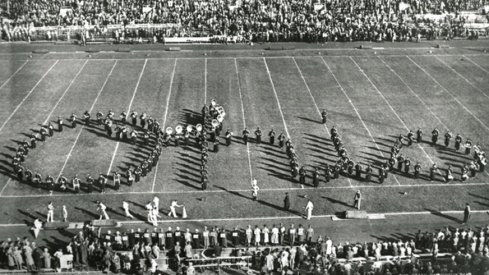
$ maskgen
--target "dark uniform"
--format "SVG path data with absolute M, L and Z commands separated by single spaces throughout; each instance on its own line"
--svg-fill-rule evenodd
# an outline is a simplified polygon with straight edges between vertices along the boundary
M 76 119 L 76 115 L 73 113 L 70 118 L 71 124 L 72 124 L 72 128 L 76 128 L 77 123 Z
M 85 125 L 88 126 L 90 125 L 90 118 L 91 116 L 89 112 L 87 111 L 86 110 L 83 116 L 84 116 Z
M 383 168 L 379 168 L 379 182 L 381 185 L 384 181 L 385 176 L 384 171 L 384 169 Z
M 369 164 L 366 169 L 366 181 L 370 182 L 371 180 L 372 169 Z
M 415 163 L 417 164 L 414 167 L 414 176 L 415 178 L 419 178 L 420 170 L 421 172 L 421 167 L 419 163 Z
M 421 143 L 422 142 L 422 138 L 423 132 L 419 127 L 416 133 L 416 137 L 417 143 Z
M 137 112 L 135 112 L 133 111 L 130 116 L 131 116 L 131 118 L 133 126 L 136 126 L 137 124 Z
M 361 179 L 361 172 L 362 168 L 360 164 L 358 162 L 355 166 L 355 170 L 356 176 L 357 179 Z
M 327 113 L 324 109 L 321 114 L 322 119 L 322 123 L 325 124 L 326 124 L 327 120 Z
M 261 143 L 261 139 L 262 133 L 259 127 L 258 127 L 256 131 L 255 130 L 256 143 L 259 144 Z
M 447 131 L 446 135 L 445 133 L 445 138 L 444 143 L 447 148 L 449 146 L 450 140 L 452 137 L 452 133 L 449 131 Z
M 250 133 L 247 129 L 248 128 L 245 128 L 242 133 L 243 135 L 243 140 L 245 145 L 247 145 L 248 141 L 248 137 Z
M 99 183 L 101 193 L 105 193 L 105 188 L 107 181 L 107 180 L 104 175 L 100 174 L 98 180 L 98 185 Z
M 89 175 L 88 175 L 86 180 L 87 184 L 88 193 L 92 193 L 93 191 L 93 187 L 94 179 Z
M 281 149 L 284 145 L 285 141 L 285 135 L 282 133 L 280 133 L 279 137 L 278 135 L 279 146 Z
M 216 137 L 214 144 L 214 152 L 217 153 L 219 152 L 219 146 L 220 142 L 218 138 Z
M 269 137 L 269 143 L 270 145 L 274 145 L 275 137 L 275 133 L 273 129 L 272 128 L 268 135 Z
M 328 164 L 326 164 L 325 167 L 325 182 L 328 183 L 330 181 L 331 177 L 331 172 L 330 168 Z
M 410 130 L 408 134 L 407 135 L 408 142 L 408 146 L 412 145 L 413 140 L 414 136 L 414 133 Z
M 438 129 L 435 128 L 432 132 L 432 141 L 433 145 L 437 145 L 436 144 L 438 140 L 438 137 L 439 133 Z
M 402 166 L 404 162 L 404 160 L 405 160 L 403 155 L 402 154 L 397 158 L 398 166 L 398 170 L 401 171 L 402 171 Z
M 60 132 L 64 131 L 63 130 L 63 121 L 61 117 L 58 117 L 58 122 L 57 120 L 58 126 L 59 133 Z
M 230 129 L 227 129 L 226 134 L 225 132 L 226 145 L 229 146 L 231 145 L 232 139 L 232 131 L 231 133 Z
M 457 133 L 457 135 L 455 139 L 455 149 L 458 151 L 460 148 L 462 142 L 462 138 L 459 133 L 458 135 Z
M 319 169 L 318 171 L 317 167 L 313 173 L 313 183 L 314 187 L 318 187 L 319 185 Z
M 288 193 L 286 193 L 284 200 L 284 208 L 285 210 L 289 210 L 290 208 L 290 198 Z
M 430 168 L 430 181 L 434 180 L 435 178 L 435 170 L 437 169 L 436 164 L 432 164 L 434 165 Z
M 409 158 L 406 158 L 404 162 L 404 172 L 407 174 L 409 174 L 410 170 L 410 167 L 411 163 Z
M 306 171 L 304 167 L 305 166 L 302 166 L 299 171 L 299 181 L 301 185 L 305 185 L 306 175 Z

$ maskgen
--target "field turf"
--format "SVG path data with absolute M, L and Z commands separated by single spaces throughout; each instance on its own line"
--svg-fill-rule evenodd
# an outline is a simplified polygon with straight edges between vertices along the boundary
M 60 217 L 62 205 L 66 205 L 72 222 L 97 218 L 95 200 L 102 200 L 110 208 L 109 215 L 121 220 L 125 219 L 120 208 L 123 200 L 129 201 L 133 210 L 145 220 L 144 206 L 155 195 L 160 197 L 164 213 L 172 198 L 186 204 L 190 219 L 256 219 L 300 215 L 307 201 L 306 194 L 315 204 L 314 215 L 329 215 L 352 209 L 353 194 L 360 189 L 364 197 L 362 209 L 373 213 L 461 210 L 468 201 L 473 209 L 488 210 L 489 173 L 481 173 L 465 182 L 459 182 L 461 166 L 471 159 L 453 149 L 453 139 L 449 149 L 442 146 L 444 133 L 448 129 L 478 143 L 487 151 L 489 144 L 489 55 L 482 51 L 461 47 L 444 49 L 409 48 L 371 50 L 334 50 L 256 51 L 246 50 L 205 52 L 190 50 L 179 53 L 154 51 L 126 53 L 108 52 L 104 53 L 60 52 L 32 56 L 28 53 L 1 53 L 0 58 L 0 197 L 0 225 L 30 223 L 34 217 L 44 217 L 46 203 L 52 200 L 57 208 L 56 217 Z M 49 193 L 18 182 L 12 176 L 10 164 L 18 143 L 41 126 L 62 116 L 66 121 L 73 112 L 81 117 L 85 110 L 90 110 L 93 118 L 98 111 L 105 113 L 110 109 L 118 116 L 121 111 L 147 112 L 165 127 L 200 123 L 202 106 L 214 99 L 226 109 L 224 131 L 228 128 L 236 134 L 231 147 L 221 145 L 219 153 L 209 152 L 209 190 L 200 191 L 200 151 L 194 147 L 166 147 L 155 170 L 132 187 L 124 185 L 117 191 L 110 189 L 104 194 Z M 294 143 L 301 164 L 306 166 L 310 175 L 314 167 L 319 167 L 322 175 L 324 164 L 333 164 L 337 158 L 328 130 L 335 124 L 350 155 L 356 161 L 376 167 L 390 155 L 390 148 L 398 135 L 422 128 L 428 141 L 435 126 L 441 132 L 437 147 L 426 142 L 402 148 L 402 153 L 423 166 L 423 178 L 416 180 L 401 173 L 392 173 L 381 186 L 376 180 L 369 182 L 345 177 L 325 183 L 322 176 L 320 188 L 313 188 L 310 176 L 304 190 L 289 180 L 289 165 L 285 151 L 275 146 L 251 142 L 246 147 L 241 138 L 241 132 L 245 126 L 253 133 L 258 126 L 262 129 L 266 142 L 269 129 L 285 133 Z M 74 129 L 68 128 L 41 144 L 27 156 L 26 166 L 44 175 L 73 177 L 76 173 L 82 180 L 88 174 L 95 176 L 117 170 L 123 172 L 143 159 L 149 150 L 107 138 L 100 127 L 79 125 Z M 451 183 L 427 180 L 428 167 L 436 162 L 442 175 L 450 163 L 457 180 Z M 250 181 L 256 178 L 261 189 L 258 203 L 251 200 Z M 284 192 L 291 193 L 292 209 L 288 212 L 281 209 Z M 320 124 L 322 108 L 330 114 L 326 125 Z

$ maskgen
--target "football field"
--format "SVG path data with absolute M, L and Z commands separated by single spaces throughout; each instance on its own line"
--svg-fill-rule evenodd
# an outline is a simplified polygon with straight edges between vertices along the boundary
M 39 55 L 24 53 L 4 53 L 0 55 L 0 225 L 27 224 L 37 217 L 44 219 L 47 203 L 52 200 L 58 210 L 55 214 L 59 220 L 61 204 L 67 206 L 71 221 L 83 222 L 97 217 L 95 201 L 103 201 L 110 209 L 111 218 L 126 220 L 121 207 L 123 199 L 130 202 L 132 211 L 145 221 L 145 206 L 155 195 L 160 198 L 163 212 L 167 212 L 170 201 L 174 199 L 186 205 L 190 220 L 262 220 L 301 215 L 309 197 L 314 203 L 314 216 L 333 215 L 352 208 L 354 194 L 358 189 L 363 193 L 362 209 L 372 213 L 405 213 L 462 210 L 467 202 L 475 210 L 489 210 L 489 175 L 487 170 L 464 182 L 460 181 L 461 167 L 473 158 L 454 149 L 454 138 L 448 148 L 442 144 L 446 130 L 470 139 L 486 151 L 489 146 L 489 53 L 464 48 L 432 49 L 419 47 L 363 50 L 224 51 L 208 52 L 189 51 L 175 52 L 56 52 Z M 61 117 L 66 121 L 73 112 L 80 117 L 87 110 L 95 117 L 96 112 L 114 111 L 118 119 L 120 112 L 145 112 L 165 127 L 201 123 L 201 109 L 214 98 L 225 109 L 224 132 L 229 128 L 234 134 L 233 143 L 228 148 L 222 138 L 219 153 L 214 153 L 211 146 L 209 156 L 209 189 L 200 191 L 200 149 L 192 146 L 164 148 L 157 166 L 138 183 L 132 186 L 123 185 L 119 190 L 108 189 L 106 193 L 53 193 L 18 182 L 13 175 L 10 163 L 20 142 L 44 125 Z M 29 152 L 24 165 L 33 171 L 56 178 L 61 174 L 70 179 L 76 174 L 83 181 L 88 173 L 94 177 L 116 171 L 124 173 L 147 157 L 148 150 L 107 137 L 102 127 L 79 124 L 75 129 L 67 127 Z M 390 157 L 390 149 L 399 135 L 423 129 L 425 142 L 403 147 L 400 152 L 422 166 L 422 178 L 415 179 L 410 175 L 394 171 L 382 184 L 378 183 L 376 168 Z M 356 162 L 374 167 L 373 182 L 343 176 L 326 184 L 323 177 L 325 164 L 333 165 L 338 158 L 328 130 L 335 125 L 350 156 Z M 270 129 L 288 136 L 294 144 L 300 162 L 308 171 L 307 184 L 303 190 L 296 181 L 290 181 L 289 161 L 285 149 L 267 144 Z M 241 131 L 247 127 L 252 134 L 258 126 L 264 133 L 264 143 L 243 144 Z M 249 182 L 256 177 L 260 189 L 258 202 L 252 201 Z M 455 181 L 446 184 L 441 178 L 449 164 L 454 170 Z M 312 172 L 316 166 L 320 170 L 321 182 L 317 189 L 312 186 Z M 428 181 L 429 168 L 435 162 L 438 167 L 437 181 Z M 286 191 L 291 195 L 291 211 L 281 210 Z M 431 130 L 440 129 L 438 145 L 431 145 Z M 324 109 L 329 113 L 327 124 L 322 124 L 320 112 Z

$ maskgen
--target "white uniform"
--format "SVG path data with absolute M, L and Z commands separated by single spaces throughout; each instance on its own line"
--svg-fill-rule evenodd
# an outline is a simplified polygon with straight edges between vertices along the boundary
M 65 222 L 69 221 L 67 220 L 68 218 L 68 214 L 67 210 L 65 206 L 63 206 L 63 221 Z
M 154 208 L 156 209 L 156 213 L 158 217 L 160 217 L 159 212 L 159 201 L 160 201 L 158 197 L 155 196 L 153 199 Z
M 168 216 L 174 216 L 172 217 L 177 218 L 176 209 L 176 207 L 180 207 L 180 205 L 178 205 L 177 201 L 172 201 L 170 207 L 170 213 L 169 211 Z
M 99 219 L 100 221 L 103 218 L 107 219 L 106 220 L 110 219 L 106 211 L 106 206 L 103 204 L 101 203 L 100 202 L 97 210 L 101 212 Z
M 39 219 L 35 219 L 37 220 L 34 220 L 34 224 L 32 228 L 32 229 L 34 233 L 35 238 L 37 238 L 39 234 L 41 229 L 42 229 L 42 223 Z
M 312 215 L 312 211 L 314 207 L 312 202 L 310 201 L 309 200 L 305 208 L 306 212 L 307 220 L 310 220 Z
M 52 222 L 55 220 L 53 219 L 54 213 L 54 206 L 51 204 L 50 203 L 47 207 L 48 211 L 47 209 L 47 222 Z
M 132 214 L 130 213 L 129 208 L 129 204 L 125 201 L 124 200 L 122 204 L 122 208 L 123 208 L 125 212 L 125 216 L 132 219 L 134 218 Z

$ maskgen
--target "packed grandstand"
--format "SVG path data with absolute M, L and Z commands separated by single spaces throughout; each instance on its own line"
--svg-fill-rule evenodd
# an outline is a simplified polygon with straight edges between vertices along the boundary
M 57 40 L 111 38 L 121 42 L 165 42 L 165 38 L 178 37 L 205 37 L 212 36 L 219 41 L 247 42 L 300 41 L 312 42 L 347 41 L 417 41 L 422 37 L 429 39 L 463 37 L 474 39 L 487 34 L 486 0 L 432 0 L 428 1 L 410 0 L 401 1 L 383 0 L 348 1 L 333 0 L 325 1 L 294 1 L 290 0 L 272 1 L 250 1 L 245 0 L 223 1 L 182 1 L 178 0 L 164 1 L 46 1 L 38 0 L 18 1 L 4 0 L 2 16 L 2 38 L 7 41 L 22 40 Z

